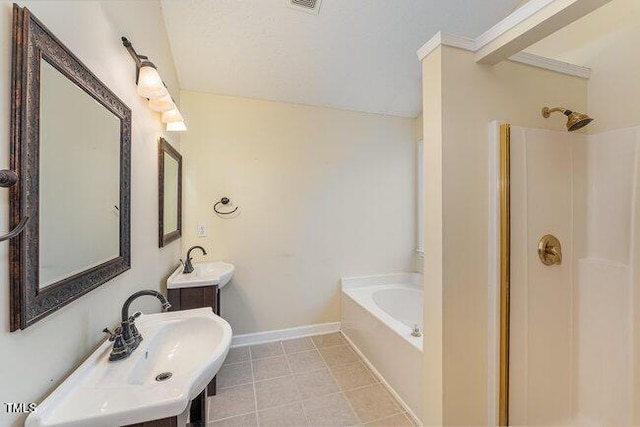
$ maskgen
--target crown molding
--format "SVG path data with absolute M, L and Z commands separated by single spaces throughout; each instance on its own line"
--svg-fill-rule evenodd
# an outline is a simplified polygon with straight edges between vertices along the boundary
M 438 32 L 422 46 L 418 49 L 416 53 L 420 62 L 431 53 L 438 47 L 442 45 L 442 32 Z
M 475 43 L 474 39 L 467 37 L 451 33 L 438 32 L 416 52 L 420 61 L 422 60 L 441 45 L 448 46 L 466 50 L 471 52 L 475 52 Z
M 576 21 L 613 0 L 531 0 L 524 7 L 525 11 L 517 10 L 479 37 L 477 40 L 476 62 L 493 65 L 522 51 L 536 42 Z
M 438 32 L 416 52 L 420 61 L 441 46 L 448 46 L 469 51 L 475 53 L 513 28 L 531 17 L 557 0 L 531 0 L 475 39 L 455 34 L 443 32 Z M 508 60 L 543 69 L 587 79 L 590 77 L 591 69 L 522 51 L 511 56 Z
M 556 0 L 529 0 L 529 1 L 479 36 L 475 39 L 451 33 L 442 32 L 438 32 L 417 51 L 418 58 L 422 60 L 438 47 L 444 45 L 475 52 L 487 44 L 517 25 L 526 20 L 554 1 Z
M 591 73 L 591 69 L 587 67 L 572 64 L 526 52 L 521 52 L 514 55 L 509 58 L 510 61 L 516 62 L 536 67 L 586 79 L 589 79 Z
M 477 51 L 475 40 L 471 38 L 451 33 L 442 33 L 441 36 L 442 44 L 448 46 L 457 48 L 473 52 Z
M 503 34 L 510 30 L 519 24 L 525 21 L 556 0 L 529 0 L 529 1 L 479 36 L 475 40 L 475 51 L 480 49 Z

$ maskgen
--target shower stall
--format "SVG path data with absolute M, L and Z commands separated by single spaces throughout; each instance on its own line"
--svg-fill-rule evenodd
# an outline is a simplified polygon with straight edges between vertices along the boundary
M 640 394 L 637 377 L 640 306 L 638 231 L 638 146 L 640 142 L 640 127 L 593 134 L 560 132 L 503 125 L 501 131 L 501 208 L 500 406 L 501 422 L 511 425 L 617 425 L 632 425 Z M 589 118 L 574 116 L 571 125 Z

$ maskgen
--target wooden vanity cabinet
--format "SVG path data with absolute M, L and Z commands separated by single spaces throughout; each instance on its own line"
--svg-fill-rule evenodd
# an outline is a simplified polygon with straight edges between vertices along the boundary
M 203 390 L 202 393 L 191 402 L 190 415 L 190 421 L 187 425 L 187 427 L 205 427 L 207 424 L 207 397 L 206 390 Z M 123 427 L 178 427 L 178 416 L 174 416 L 174 417 L 152 420 L 125 426 Z
M 217 285 L 210 286 L 194 287 L 174 289 L 168 289 L 168 298 L 171 305 L 170 311 L 175 311 L 193 309 L 207 307 L 211 307 L 216 314 L 220 316 L 220 301 L 219 290 Z

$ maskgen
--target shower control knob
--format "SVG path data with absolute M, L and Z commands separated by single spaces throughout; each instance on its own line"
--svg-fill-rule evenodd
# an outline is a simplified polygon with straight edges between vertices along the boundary
M 538 254 L 540 259 L 543 264 L 547 266 L 556 265 L 560 265 L 562 262 L 562 251 L 561 244 L 558 238 L 550 234 L 547 234 L 540 239 L 538 246 Z

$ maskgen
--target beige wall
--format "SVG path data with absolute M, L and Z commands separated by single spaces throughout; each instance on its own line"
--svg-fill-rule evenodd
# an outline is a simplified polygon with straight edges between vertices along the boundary
M 598 52 L 597 56 L 590 65 L 593 70 L 589 82 L 589 114 L 595 119 L 589 132 L 594 133 L 637 126 L 640 125 L 640 103 L 637 98 L 640 93 L 640 80 L 637 72 L 640 67 L 640 56 L 637 48 L 640 44 L 640 22 L 638 25 L 617 35 L 616 39 L 604 49 Z
M 184 113 L 189 120 L 189 131 L 182 138 L 185 173 L 185 196 L 184 249 L 197 244 L 206 247 L 209 256 L 196 255 L 196 260 L 228 260 L 237 267 L 233 280 L 222 292 L 222 312 L 237 335 L 340 320 L 340 276 L 376 274 L 413 270 L 415 201 L 414 168 L 414 120 L 331 109 L 183 91 L 181 96 Z M 239 209 L 239 215 L 222 219 L 213 213 L 212 206 L 223 196 L 228 196 Z M 197 237 L 197 224 L 207 224 L 208 237 Z
M 114 2 L 36 1 L 23 3 L 106 84 L 132 109 L 133 124 L 132 135 L 132 269 L 25 330 L 9 334 L 8 244 L 0 243 L 0 294 L 3 302 L 0 306 L 0 364 L 3 368 L 0 384 L 0 402 L 38 402 L 84 358 L 103 338 L 102 329 L 106 326 L 113 327 L 119 319 L 121 306 L 127 296 L 139 289 L 160 289 L 165 276 L 176 265 L 180 250 L 179 241 L 160 251 L 157 240 L 157 138 L 163 135 L 176 146 L 180 143 L 176 134 L 165 135 L 157 114 L 151 112 L 135 90 L 135 66 L 120 41 L 120 35 L 128 35 L 137 49 L 151 57 L 175 96 L 179 95 L 170 52 L 164 33 L 161 12 L 158 3 L 143 1 Z M 9 163 L 9 118 L 11 46 L 11 1 L 1 1 L 0 6 L 0 95 L 3 113 L 0 117 L 0 133 L 1 137 L 0 164 L 5 168 Z M 8 414 L 0 407 L 0 425 L 21 426 L 25 416 Z M 7 192 L 3 191 L 0 203 L 0 217 L 4 231 L 8 214 Z M 137 306 L 148 312 L 160 310 L 156 301 L 144 301 Z
M 418 154 L 418 147 L 417 142 L 422 141 L 424 132 L 423 127 L 423 114 L 421 113 L 416 117 L 415 122 L 415 130 L 416 152 L 416 162 L 422 162 L 423 160 Z M 415 263 L 414 270 L 417 272 L 424 273 L 424 258 L 422 254 L 416 252 L 415 257 Z M 416 206 L 416 221 L 415 225 L 416 235 L 416 249 L 418 246 L 417 237 L 417 233 L 419 229 L 418 223 L 421 219 L 418 214 L 419 212 L 417 204 Z M 416 200 L 418 200 L 418 192 L 421 189 L 416 186 Z M 416 172 L 416 178 L 418 175 Z
M 415 140 L 418 141 L 422 140 L 424 131 L 423 128 L 423 122 L 424 118 L 422 113 L 416 117 L 415 122 Z
M 633 252 L 630 261 L 631 266 L 632 298 L 632 316 L 631 316 L 633 328 L 631 340 L 632 342 L 632 366 L 630 367 L 633 375 L 631 389 L 632 392 L 631 397 L 632 406 L 630 415 L 633 425 L 640 425 L 640 318 L 640 250 L 635 249 L 640 247 L 640 227 L 634 227 L 631 235 Z M 638 203 L 640 200 L 640 178 L 637 173 L 640 168 L 640 156 L 636 155 L 635 164 L 636 173 L 634 191 L 634 204 L 633 219 L 640 218 L 640 207 Z M 640 139 L 640 131 L 636 136 Z
M 506 61 L 494 67 L 475 63 L 473 53 L 449 47 L 444 47 L 431 53 L 423 62 L 424 123 L 426 147 L 432 147 L 425 151 L 426 177 L 426 246 L 430 251 L 425 258 L 425 325 L 442 323 L 442 358 L 443 422 L 448 425 L 479 425 L 487 423 L 487 399 L 488 251 L 488 162 L 489 156 L 488 123 L 497 119 L 523 126 L 560 130 L 561 123 L 543 119 L 538 112 L 543 105 L 562 104 L 587 109 L 587 84 L 585 80 Z M 431 347 L 425 342 L 425 372 L 435 375 L 437 358 L 429 353 L 429 347 L 439 351 L 436 343 Z M 424 414 L 437 413 L 438 396 L 428 393 Z M 428 309 L 433 303 L 429 298 L 440 298 L 443 303 L 442 317 Z M 426 336 L 435 331 L 426 331 Z
M 423 340 L 424 363 L 423 372 L 424 400 L 423 421 L 425 425 L 442 426 L 444 421 L 443 388 L 443 291 L 444 279 L 443 272 L 444 238 L 443 159 L 443 110 L 442 106 L 443 86 L 443 56 L 441 46 L 424 59 L 422 63 L 423 93 L 423 128 L 424 144 L 423 157 L 424 171 L 423 184 L 425 211 L 424 226 L 424 243 L 426 255 L 424 259 L 424 292 L 423 323 L 424 327 Z

